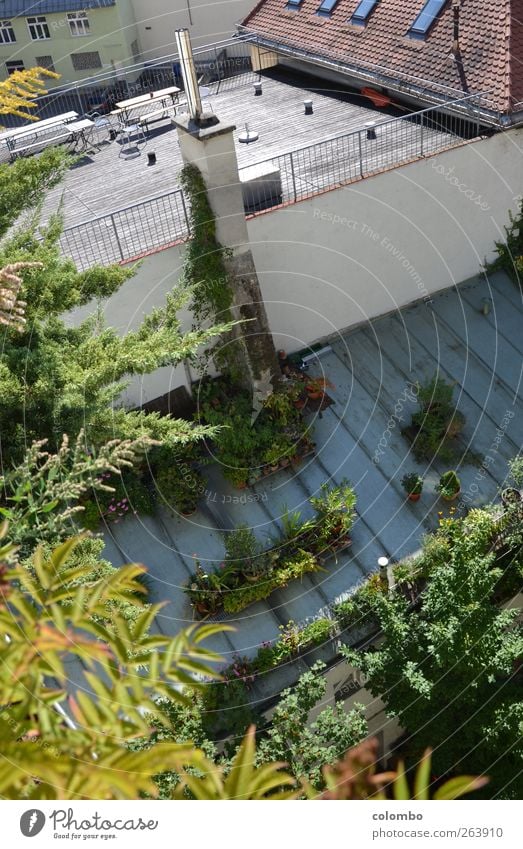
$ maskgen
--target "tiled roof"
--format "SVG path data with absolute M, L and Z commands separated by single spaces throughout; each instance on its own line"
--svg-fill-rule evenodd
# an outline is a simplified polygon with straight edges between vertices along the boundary
M 423 8 L 424 0 L 379 0 L 365 27 L 348 23 L 360 0 L 339 0 L 330 17 L 316 15 L 321 0 L 304 0 L 298 10 L 289 11 L 286 0 L 261 0 L 242 23 L 247 29 L 274 43 L 353 68 L 370 71 L 376 78 L 383 77 L 456 96 L 491 91 L 488 97 L 496 111 L 510 112 L 515 103 L 523 100 L 523 0 L 462 0 L 460 15 L 460 62 L 452 55 L 453 39 L 453 9 L 449 0 L 424 40 L 409 38 L 407 33 L 419 11 Z
M 114 6 L 117 0 L 0 0 L 0 18 L 6 18 L 8 19 L 23 16 L 32 16 L 42 14 L 62 13 L 73 11 L 79 11 Z

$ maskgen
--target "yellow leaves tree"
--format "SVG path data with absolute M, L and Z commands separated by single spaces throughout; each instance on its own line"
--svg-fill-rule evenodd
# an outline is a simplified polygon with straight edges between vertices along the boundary
M 14 115 L 32 121 L 39 119 L 28 111 L 36 107 L 35 99 L 46 93 L 46 88 L 42 77 L 59 79 L 59 75 L 52 71 L 39 67 L 17 71 L 0 83 L 0 115 Z

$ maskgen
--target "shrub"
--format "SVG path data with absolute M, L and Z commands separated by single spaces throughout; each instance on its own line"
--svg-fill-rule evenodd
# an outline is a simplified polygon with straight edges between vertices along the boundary
M 436 457 L 446 460 L 454 459 L 455 451 L 451 442 L 461 431 L 465 421 L 464 417 L 455 407 L 453 400 L 453 386 L 436 375 L 425 384 L 418 384 L 418 402 L 420 407 L 419 411 L 413 414 L 410 427 L 402 432 L 411 439 L 414 456 L 419 460 L 425 459 L 432 460 Z
M 440 480 L 434 489 L 444 498 L 452 498 L 460 492 L 461 486 L 460 480 L 457 474 L 454 470 L 450 470 L 441 475 Z

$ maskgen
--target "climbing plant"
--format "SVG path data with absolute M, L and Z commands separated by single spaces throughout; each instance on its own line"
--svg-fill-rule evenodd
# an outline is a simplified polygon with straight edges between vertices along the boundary
M 210 204 L 205 183 L 201 173 L 195 165 L 186 165 L 181 172 L 180 181 L 183 190 L 189 201 L 190 210 L 189 214 L 192 236 L 187 248 L 184 271 L 184 279 L 193 289 L 192 308 L 197 321 L 220 318 L 220 322 L 232 319 L 230 311 L 233 299 L 233 294 L 224 261 L 227 251 L 216 238 L 216 223 L 214 214 Z

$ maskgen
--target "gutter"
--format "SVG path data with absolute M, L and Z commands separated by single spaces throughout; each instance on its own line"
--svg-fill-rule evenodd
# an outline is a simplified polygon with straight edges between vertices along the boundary
M 459 91 L 448 89 L 448 94 L 440 94 L 427 87 L 429 81 L 419 80 L 426 85 L 419 85 L 399 81 L 380 70 L 371 70 L 330 59 L 301 49 L 284 45 L 251 31 L 241 24 L 238 28 L 243 35 L 252 35 L 252 43 L 264 47 L 289 58 L 300 59 L 310 64 L 329 69 L 344 75 L 351 75 L 365 82 L 376 83 L 396 93 L 409 95 L 414 98 L 431 105 L 438 105 L 452 112 L 470 114 L 470 110 L 456 106 L 452 108 L 448 106 L 449 100 L 465 99 L 466 95 Z M 519 112 L 513 115 L 502 115 L 498 110 L 485 108 L 480 106 L 478 110 L 482 123 L 496 126 L 504 129 L 523 122 L 523 112 Z M 477 93 L 478 100 L 490 92 Z

